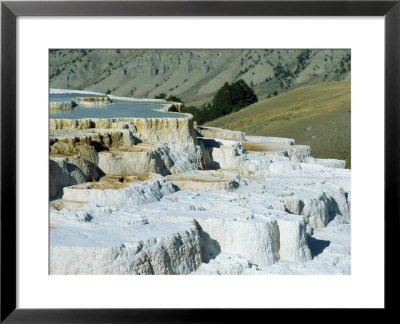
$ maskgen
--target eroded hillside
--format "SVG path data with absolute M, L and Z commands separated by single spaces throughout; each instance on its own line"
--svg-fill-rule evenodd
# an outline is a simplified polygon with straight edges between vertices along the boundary
M 263 99 L 277 91 L 281 93 L 301 86 L 334 81 L 350 81 L 351 61 L 350 50 L 196 50 L 81 50 L 50 50 L 50 88 L 82 89 L 123 96 L 142 98 L 151 98 L 162 92 L 180 97 L 188 104 L 200 105 L 210 101 L 217 90 L 226 82 L 232 82 L 240 78 L 253 87 L 259 99 Z

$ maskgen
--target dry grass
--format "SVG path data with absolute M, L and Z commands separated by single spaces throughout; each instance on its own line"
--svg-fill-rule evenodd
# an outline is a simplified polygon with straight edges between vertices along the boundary
M 315 158 L 333 158 L 346 160 L 347 167 L 351 167 L 351 86 L 349 82 L 337 82 L 333 83 L 325 83 L 296 89 L 269 99 L 263 100 L 238 111 L 205 124 L 211 126 L 243 131 L 248 135 L 286 137 L 295 139 L 297 144 L 310 145 Z

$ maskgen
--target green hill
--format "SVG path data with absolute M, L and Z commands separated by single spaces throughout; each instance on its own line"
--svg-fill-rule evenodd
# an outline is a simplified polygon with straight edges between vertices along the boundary
M 334 82 L 302 87 L 274 97 L 260 101 L 239 111 L 206 123 L 207 126 L 211 126 L 243 131 L 248 135 L 270 136 L 294 138 L 297 144 L 311 145 L 313 156 L 319 158 L 333 158 L 346 160 L 346 167 L 351 169 L 351 86 L 349 82 Z

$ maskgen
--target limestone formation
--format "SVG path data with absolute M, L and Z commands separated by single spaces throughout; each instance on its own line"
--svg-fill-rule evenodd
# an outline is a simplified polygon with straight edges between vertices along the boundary
M 310 146 L 295 145 L 295 140 L 271 137 L 247 136 L 243 133 L 215 128 L 194 126 L 192 116 L 182 118 L 50 119 L 50 274 L 251 274 L 266 273 L 271 269 L 300 269 L 316 263 L 315 237 L 325 230 L 350 232 L 346 229 L 351 221 L 351 199 L 350 170 L 344 169 L 345 161 L 312 158 Z M 345 253 L 339 273 L 349 273 L 348 252 Z
M 167 176 L 167 179 L 173 183 L 179 190 L 208 191 L 225 190 L 230 191 L 234 190 L 238 188 L 242 185 L 246 185 L 246 182 L 238 175 L 232 172 L 198 171 L 190 171 L 188 172 L 180 173 L 177 175 L 173 175 Z
M 66 119 L 50 119 L 50 130 L 64 130 L 103 129 L 117 129 L 121 127 L 126 128 L 130 126 L 134 128 L 134 132 L 137 134 L 140 141 L 150 143 L 186 143 L 196 143 L 196 134 L 193 125 L 193 118 L 191 115 L 186 118 L 100 118 Z
M 245 136 L 244 132 L 227 130 L 219 128 L 211 127 L 198 126 L 197 125 L 196 130 L 200 135 L 200 136 L 208 138 L 218 138 L 227 140 L 240 141 L 245 140 Z
M 89 182 L 72 186 L 65 187 L 64 189 L 62 198 L 65 200 L 79 202 L 92 202 L 102 206 L 110 206 L 133 207 L 144 204 L 148 204 L 159 200 L 165 195 L 171 194 L 176 191 L 174 186 L 164 178 L 156 175 L 149 176 L 149 180 L 141 181 L 136 181 L 133 179 L 123 182 L 115 181 L 114 183 L 105 181 L 93 182 Z
M 104 219 L 99 219 L 88 212 L 84 212 L 82 221 L 66 224 L 65 221 L 58 223 L 57 218 L 63 219 L 62 212 L 53 212 L 52 223 L 50 253 L 50 274 L 112 274 L 116 275 L 127 274 L 188 274 L 197 269 L 201 263 L 201 259 L 199 235 L 196 225 L 191 220 L 169 221 L 142 221 L 139 216 L 131 218 L 129 227 L 123 227 L 117 223 L 111 223 Z M 75 241 L 73 246 L 64 244 L 66 239 Z M 113 216 L 115 220 L 119 216 Z

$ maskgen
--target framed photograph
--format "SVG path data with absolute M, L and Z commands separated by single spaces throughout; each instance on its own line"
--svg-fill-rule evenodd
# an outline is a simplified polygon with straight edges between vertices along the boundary
M 160 322 L 233 321 L 238 312 L 262 313 L 272 309 L 351 308 L 393 309 L 394 300 L 390 298 L 398 280 L 390 263 L 397 253 L 395 239 L 398 234 L 399 95 L 400 5 L 397 1 L 134 1 L 119 2 L 6 1 L 1 4 L 1 154 L 1 322 Z

